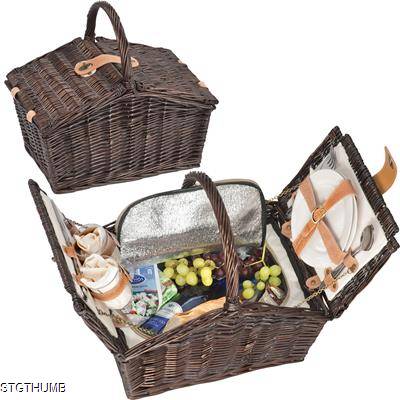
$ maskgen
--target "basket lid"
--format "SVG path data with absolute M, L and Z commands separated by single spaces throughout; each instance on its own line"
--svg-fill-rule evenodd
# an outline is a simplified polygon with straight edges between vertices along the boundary
M 51 198 L 40 188 L 36 182 L 29 180 L 29 187 L 41 220 L 54 255 L 53 259 L 57 264 L 65 288 L 70 294 L 73 300 L 75 309 L 78 313 L 85 321 L 89 320 L 91 329 L 95 331 L 99 337 L 106 337 L 113 351 L 117 352 L 122 346 L 118 337 L 118 333 L 109 314 L 109 310 L 92 296 L 91 292 L 79 285 L 75 279 L 76 275 L 80 273 L 79 266 L 76 260 L 67 255 L 65 248 L 72 244 L 73 238 L 67 225 L 67 220 Z
M 139 65 L 135 67 L 131 77 L 132 88 L 128 87 L 123 81 L 120 64 L 111 63 L 101 66 L 93 75 L 85 77 L 77 75 L 74 70 L 77 63 L 104 54 L 119 55 L 117 41 L 98 37 L 96 41 L 78 38 L 55 50 L 35 59 L 23 66 L 12 70 L 7 76 L 7 85 L 9 89 L 16 88 L 13 93 L 24 108 L 33 118 L 34 123 L 42 130 L 58 127 L 66 123 L 70 124 L 85 116 L 89 116 L 96 109 L 110 103 L 132 89 L 141 95 L 155 96 L 173 101 L 187 102 L 204 107 L 214 107 L 218 100 L 199 81 L 191 72 L 170 50 L 137 44 L 129 44 L 129 55 L 138 60 Z
M 358 212 L 358 218 L 354 237 L 349 250 L 357 260 L 359 264 L 353 269 L 343 270 L 350 273 L 340 273 L 337 285 L 329 287 L 323 291 L 323 299 L 331 317 L 336 318 L 341 315 L 360 292 L 368 285 L 375 275 L 383 266 L 390 256 L 399 246 L 394 236 L 398 231 L 398 227 L 384 201 L 381 189 L 377 186 L 376 177 L 372 176 L 363 161 L 357 149 L 349 135 L 343 135 L 337 126 L 330 133 L 324 141 L 309 158 L 295 177 L 277 198 L 282 217 L 282 222 L 289 220 L 289 206 L 293 201 L 293 195 L 297 190 L 300 184 L 312 170 L 322 163 L 328 157 L 335 157 L 335 169 L 340 170 L 341 174 L 351 181 L 356 193 Z M 372 226 L 374 234 L 369 247 L 363 251 L 358 250 L 363 232 L 367 226 Z M 308 277 L 316 277 L 316 271 L 298 258 L 289 240 L 284 238 L 288 245 L 288 249 L 297 263 L 301 264 L 302 269 L 307 270 Z M 325 270 L 325 274 L 332 274 L 333 279 L 337 276 L 334 271 Z M 316 288 L 308 293 L 316 293 L 319 283 L 317 279 Z M 319 279 L 324 279 L 323 274 L 319 273 Z M 332 150 L 335 156 L 330 155 Z
M 207 105 L 214 105 L 219 102 L 211 93 L 204 83 L 197 78 L 188 68 L 171 50 L 163 48 L 157 48 L 140 44 L 129 43 L 129 55 L 138 61 L 138 66 L 132 70 L 131 80 L 135 85 L 138 91 L 153 93 L 158 95 L 173 96 L 180 99 L 197 102 Z M 119 55 L 118 45 L 116 41 L 101 37 L 96 37 L 96 44 L 104 54 Z M 121 64 L 114 64 L 120 71 L 121 69 Z

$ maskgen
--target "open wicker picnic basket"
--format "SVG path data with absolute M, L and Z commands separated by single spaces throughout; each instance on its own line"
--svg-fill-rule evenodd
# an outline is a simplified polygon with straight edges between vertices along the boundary
M 128 42 L 119 18 L 114 9 L 106 2 L 96 2 L 89 10 L 84 38 L 78 38 L 10 72 L 5 83 L 13 95 L 26 149 L 45 175 L 55 193 L 64 193 L 106 184 L 134 180 L 162 173 L 196 167 L 200 164 L 210 116 L 217 103 L 216 99 L 199 79 L 169 50 Z M 97 12 L 100 8 L 104 10 L 110 19 L 116 35 L 116 41 L 95 36 Z
M 120 330 L 114 329 L 105 316 L 98 313 L 76 284 L 58 232 L 59 228 L 52 215 L 52 202 L 33 180 L 29 185 L 66 289 L 71 295 L 75 310 L 115 357 L 128 398 L 135 399 L 198 383 L 210 382 L 261 368 L 302 361 L 326 322 L 340 316 L 359 293 L 366 287 L 399 245 L 394 237 L 398 229 L 377 185 L 364 163 L 350 136 L 341 134 L 339 129 L 335 128 L 309 158 L 296 176 L 276 199 L 266 202 L 266 227 L 272 231 L 296 275 L 305 299 L 309 301 L 302 307 L 282 307 L 256 303 L 244 304 L 239 301 L 238 290 L 237 256 L 229 218 L 216 186 L 204 173 L 188 173 L 182 190 L 193 190 L 194 182 L 198 181 L 208 197 L 217 219 L 225 255 L 227 274 L 227 285 L 226 302 L 223 308 L 209 312 L 181 327 L 149 339 L 136 346 L 129 348 Z M 290 242 L 281 232 L 288 201 L 312 168 L 318 165 L 328 153 L 332 147 L 344 155 L 365 198 L 367 206 L 372 210 L 377 229 L 381 230 L 383 241 L 372 258 L 355 273 L 347 283 L 332 298 L 324 291 L 309 299 L 310 291 L 304 282 L 316 272 L 297 257 Z M 390 160 L 391 167 L 395 168 L 394 160 Z M 108 229 L 113 229 L 113 225 L 107 225 Z

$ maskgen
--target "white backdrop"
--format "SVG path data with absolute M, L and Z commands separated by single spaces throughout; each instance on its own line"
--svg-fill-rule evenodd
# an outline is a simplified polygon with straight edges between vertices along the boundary
M 400 4 L 395 1 L 266 1 L 177 1 L 141 1 L 113 0 L 130 41 L 171 48 L 212 91 L 221 102 L 212 116 L 201 169 L 215 179 L 250 178 L 261 184 L 266 197 L 272 197 L 286 185 L 309 155 L 335 124 L 351 135 L 372 172 L 377 172 L 383 161 L 383 146 L 387 144 L 400 164 L 399 72 L 400 68 Z M 2 106 L 0 134 L 2 250 L 1 283 L 0 378 L 1 382 L 58 381 L 67 383 L 66 394 L 46 394 L 46 398 L 89 399 L 125 399 L 124 391 L 113 357 L 75 313 L 51 257 L 51 252 L 28 189 L 27 180 L 32 177 L 51 195 L 49 185 L 25 150 L 10 95 L 4 86 L 0 93 Z M 257 397 L 275 399 L 289 398 L 309 399 L 317 396 L 326 400 L 353 397 L 369 399 L 398 391 L 398 368 L 391 364 L 400 358 L 398 312 L 399 255 L 396 254 L 340 319 L 327 324 L 303 363 L 261 370 L 222 381 L 178 390 L 156 397 L 170 400 L 215 398 L 229 394 L 231 400 Z M 3 77 L 10 70 L 83 34 L 90 1 L 3 1 L 0 28 L 2 52 L 0 73 Z M 83 222 L 105 223 L 114 219 L 128 202 L 155 192 L 178 188 L 184 176 L 184 171 L 134 182 L 99 188 L 67 195 L 52 195 L 58 205 L 70 218 Z M 395 217 L 400 221 L 400 186 L 398 182 L 385 197 Z M 111 38 L 112 29 L 104 14 L 100 14 L 97 33 Z M 39 395 L 1 393 L 6 398 L 45 398 Z

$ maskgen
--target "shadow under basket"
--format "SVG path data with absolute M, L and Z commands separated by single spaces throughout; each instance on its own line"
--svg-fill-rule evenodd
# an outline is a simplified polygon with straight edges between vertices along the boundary
M 78 38 L 10 72 L 7 76 L 6 85 L 12 93 L 23 136 L 25 147 L 47 178 L 54 193 L 64 193 L 112 183 L 130 181 L 167 172 L 194 168 L 200 165 L 210 117 L 218 101 L 198 78 L 168 49 L 152 47 L 128 42 L 119 18 L 114 9 L 107 2 L 97 2 L 90 9 L 84 38 Z M 96 19 L 99 8 L 103 9 L 111 20 L 116 36 L 116 41 L 95 36 Z M 108 61 L 103 64 L 104 55 Z
M 326 322 L 339 316 L 368 284 L 399 245 L 394 237 L 398 229 L 373 179 L 351 139 L 348 135 L 343 136 L 336 127 L 310 157 L 297 175 L 276 200 L 267 202 L 265 222 L 273 228 L 293 267 L 305 299 L 310 293 L 305 284 L 306 279 L 314 275 L 316 271 L 298 259 L 289 241 L 281 233 L 280 229 L 284 221 L 287 201 L 313 166 L 317 165 L 329 151 L 332 146 L 342 146 L 346 154 L 360 186 L 368 201 L 385 238 L 385 243 L 376 255 L 353 276 L 333 299 L 329 299 L 324 291 L 301 307 L 281 307 L 258 303 L 244 304 L 239 302 L 239 287 L 237 261 L 233 235 L 223 202 L 214 183 L 205 174 L 193 172 L 187 175 L 183 188 L 187 188 L 198 181 L 207 195 L 213 208 L 222 238 L 226 263 L 227 294 L 224 308 L 212 311 L 182 326 L 148 339 L 130 349 L 121 330 L 115 328 L 105 315 L 99 314 L 73 279 L 74 267 L 63 251 L 64 244 L 60 238 L 60 228 L 56 222 L 54 204 L 34 181 L 30 181 L 29 185 L 49 241 L 65 287 L 72 297 L 75 310 L 115 357 L 128 398 L 134 399 L 157 394 L 173 389 L 200 383 L 210 382 L 257 369 L 289 363 L 302 361 Z

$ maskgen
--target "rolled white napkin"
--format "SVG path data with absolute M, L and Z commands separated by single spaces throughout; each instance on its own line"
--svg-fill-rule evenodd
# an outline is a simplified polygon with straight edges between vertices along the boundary
M 121 282 L 121 270 L 117 262 L 111 258 L 104 258 L 97 254 L 93 254 L 87 257 L 81 270 L 80 282 L 94 293 L 103 294 L 112 290 Z M 122 291 L 113 298 L 105 300 L 104 303 L 111 309 L 121 309 L 129 303 L 132 296 L 131 284 L 128 281 Z
M 83 267 L 81 267 L 81 272 L 82 276 L 81 280 L 85 285 L 91 289 L 101 289 L 103 283 L 103 286 L 107 286 L 108 282 L 107 281 L 117 274 L 119 270 L 118 264 L 111 258 L 106 259 L 101 256 L 97 254 L 92 254 L 86 258 Z M 101 279 L 107 274 L 107 279 Z
M 81 250 L 88 254 L 100 254 L 104 251 L 107 246 L 108 238 L 108 232 L 102 227 L 100 226 L 95 228 L 91 231 L 86 231 L 79 235 L 74 235 L 76 243 Z

